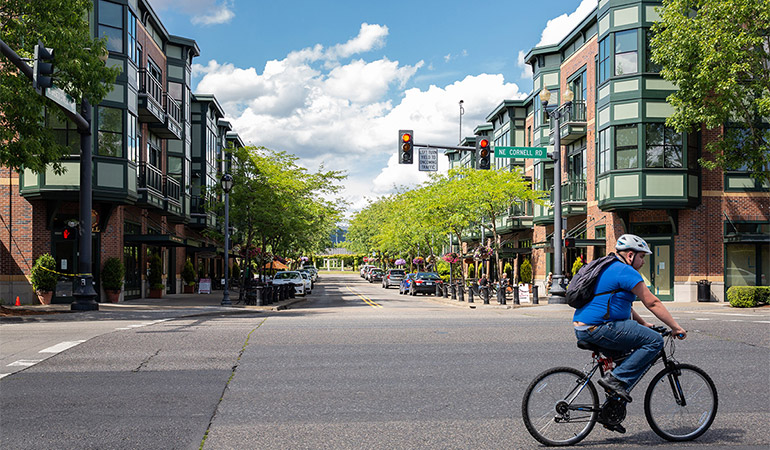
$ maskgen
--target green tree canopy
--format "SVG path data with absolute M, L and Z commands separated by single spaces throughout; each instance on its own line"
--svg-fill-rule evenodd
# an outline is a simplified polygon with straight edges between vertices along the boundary
M 660 75 L 676 84 L 679 90 L 667 98 L 676 110 L 666 123 L 681 132 L 699 128 L 701 123 L 711 129 L 725 126 L 723 137 L 706 148 L 714 155 L 713 161 L 701 158 L 701 162 L 706 168 L 746 169 L 759 181 L 770 179 L 770 132 L 767 121 L 770 116 L 770 2 L 766 0 L 664 0 L 660 21 L 653 26 L 652 60 L 662 66 Z
M 0 4 L 0 38 L 13 50 L 23 58 L 33 58 L 35 45 L 40 40 L 48 47 L 54 49 L 54 84 L 78 101 L 84 97 L 94 104 L 100 102 L 108 92 L 120 69 L 106 67 L 98 57 L 106 52 L 105 39 L 92 39 L 88 19 L 92 4 L 92 0 L 3 0 Z M 32 81 L 20 72 L 18 68 L 3 58 L 0 62 L 0 155 L 0 164 L 19 170 L 24 167 L 39 172 L 45 170 L 46 165 L 52 164 L 55 170 L 60 171 L 59 160 L 72 153 L 72 149 L 58 142 L 50 128 L 41 126 L 41 120 L 46 106 L 52 106 L 47 110 L 60 122 L 68 119 L 48 100 L 37 94 L 32 86 Z

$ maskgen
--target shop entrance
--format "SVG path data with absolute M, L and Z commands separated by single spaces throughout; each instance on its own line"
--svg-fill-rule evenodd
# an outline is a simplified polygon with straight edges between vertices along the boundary
M 645 283 L 649 288 L 651 292 L 657 296 L 662 301 L 673 301 L 673 286 L 671 244 L 670 242 L 662 243 L 658 243 L 654 241 L 647 240 L 653 254 L 647 256 L 645 263 L 640 270 Z

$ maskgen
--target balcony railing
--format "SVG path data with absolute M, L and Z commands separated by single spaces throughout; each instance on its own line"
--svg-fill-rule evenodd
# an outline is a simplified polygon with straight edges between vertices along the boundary
M 181 192 L 180 183 L 175 179 L 170 176 L 166 175 L 165 177 L 165 192 L 166 200 L 175 204 L 178 206 L 181 206 Z
M 562 118 L 562 123 L 577 122 L 586 122 L 586 105 L 585 101 L 573 101 L 569 113 L 563 120 Z
M 160 82 L 153 77 L 146 69 L 139 69 L 140 77 L 140 94 L 144 93 L 150 98 L 159 106 L 163 106 L 163 90 Z
M 191 196 L 191 214 L 197 214 L 206 215 L 206 203 L 205 198 L 198 196 Z
M 164 96 L 161 83 L 157 80 L 144 68 L 139 71 L 140 78 L 139 97 L 139 120 L 151 125 L 156 124 L 165 124 L 166 117 L 163 98 Z
M 139 162 L 139 184 L 138 191 L 146 190 L 153 191 L 158 195 L 163 195 L 163 174 L 159 169 L 145 162 Z
M 515 204 L 511 207 L 509 217 L 531 217 L 533 214 L 533 201 L 528 201 L 527 202 L 523 202 Z
M 178 125 L 181 123 L 181 108 L 178 102 L 174 99 L 167 93 L 164 96 L 166 102 L 165 104 L 167 117 Z
M 587 200 L 586 193 L 586 180 L 572 180 L 562 184 L 562 202 L 584 202 Z

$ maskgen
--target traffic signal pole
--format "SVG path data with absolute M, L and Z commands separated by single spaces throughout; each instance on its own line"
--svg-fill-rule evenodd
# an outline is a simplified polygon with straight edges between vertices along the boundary
M 92 205 L 92 139 L 91 126 L 92 106 L 85 97 L 80 104 L 80 113 L 71 111 L 56 102 L 52 102 L 76 125 L 81 138 L 80 184 L 79 197 L 80 206 L 79 231 L 79 249 L 78 280 L 74 290 L 75 301 L 71 305 L 72 310 L 99 310 L 93 285 L 92 262 L 92 221 L 91 217 Z M 34 77 L 34 70 L 14 51 L 0 38 L 0 52 L 6 57 L 26 76 L 32 81 Z M 45 90 L 41 89 L 40 93 L 44 96 Z

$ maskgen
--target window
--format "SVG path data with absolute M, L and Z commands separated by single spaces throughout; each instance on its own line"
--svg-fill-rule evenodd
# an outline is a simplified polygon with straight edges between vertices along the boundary
M 574 101 L 576 102 L 585 101 L 587 98 L 587 93 L 586 72 L 584 69 L 581 73 L 571 80 L 571 84 L 570 88 L 574 94 Z
M 139 148 L 138 125 L 136 116 L 129 112 L 128 114 L 127 131 L 127 158 L 128 160 L 138 164 L 139 160 Z
M 599 42 L 599 57 L 598 80 L 600 84 L 607 80 L 610 76 L 609 69 L 610 58 L 609 51 L 609 36 Z
M 127 34 L 128 56 L 131 61 L 133 61 L 135 65 L 139 65 L 138 51 L 136 39 L 136 22 L 137 20 L 133 13 L 129 12 L 128 16 L 129 15 L 127 27 Z
M 638 54 L 637 33 L 636 29 L 627 31 L 615 33 L 615 75 L 621 75 L 638 73 L 637 52 Z
M 120 53 L 123 53 L 123 6 L 118 4 L 102 0 L 100 0 L 98 13 L 99 31 L 99 36 L 107 38 L 107 50 Z
M 56 142 L 61 145 L 70 147 L 72 151 L 72 154 L 80 154 L 80 135 L 77 130 L 76 126 L 69 121 L 60 117 L 60 113 L 57 111 L 46 110 L 46 126 L 51 129 L 54 135 Z
M 660 64 L 654 63 L 651 59 L 652 50 L 651 49 L 651 41 L 653 34 L 651 30 L 646 30 L 645 35 L 645 41 L 646 46 L 645 51 L 645 71 L 650 72 L 659 73 L 662 68 Z
M 97 154 L 103 156 L 123 157 L 123 109 L 98 106 L 98 145 Z
M 534 113 L 533 111 L 534 117 L 534 125 L 535 129 L 539 128 L 541 125 L 541 106 L 542 106 L 538 96 L 534 99 L 533 103 Z
M 153 166 L 158 169 L 161 169 L 161 141 L 158 137 L 151 133 L 148 133 L 147 146 L 147 155 L 149 164 Z
M 638 167 L 638 130 L 637 125 L 628 125 L 615 127 L 615 169 L 632 169 Z
M 610 146 L 609 138 L 610 128 L 599 131 L 598 154 L 598 173 L 601 174 L 608 171 L 610 162 L 609 154 Z
M 682 135 L 661 123 L 646 124 L 646 166 L 654 168 L 682 168 Z

